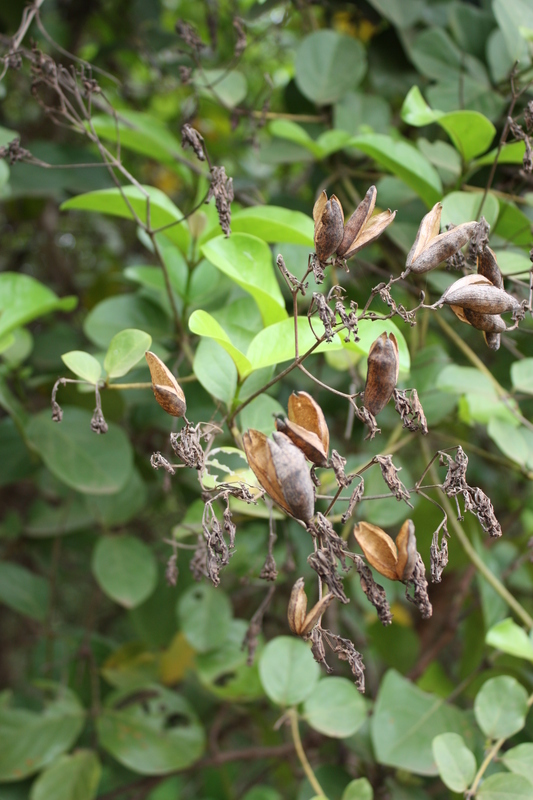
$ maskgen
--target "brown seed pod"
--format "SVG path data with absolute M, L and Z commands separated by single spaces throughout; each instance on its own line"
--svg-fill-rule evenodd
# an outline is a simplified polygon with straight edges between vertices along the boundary
M 160 358 L 150 351 L 146 351 L 145 356 L 149 367 L 152 380 L 152 387 L 156 400 L 163 409 L 169 414 L 176 417 L 181 417 L 185 415 L 186 409 L 186 401 L 185 396 L 175 377 Z
M 302 576 L 296 582 L 293 587 L 289 601 L 288 612 L 288 620 L 291 631 L 296 634 L 302 636 L 307 636 L 315 626 L 319 619 L 330 604 L 334 596 L 329 592 L 322 597 L 307 614 L 307 598 L 304 587 L 304 580 Z
M 276 426 L 279 431 L 287 435 L 295 445 L 301 449 L 309 460 L 318 466 L 324 466 L 328 459 L 329 439 L 329 430 L 322 410 L 311 395 L 306 392 L 292 392 L 288 404 L 288 419 L 276 421 Z
M 491 333 L 503 333 L 506 329 L 506 325 L 501 316 L 494 314 L 484 314 L 452 305 L 450 308 L 461 321 L 479 330 Z
M 470 240 L 478 223 L 471 221 L 457 226 L 448 231 L 439 234 L 442 209 L 442 204 L 438 202 L 422 220 L 415 241 L 407 257 L 406 266 L 410 271 L 420 274 L 431 270 L 453 255 Z
M 496 351 L 500 348 L 501 342 L 501 336 L 499 333 L 487 332 L 483 332 L 484 337 L 487 347 L 492 350 Z
M 477 257 L 477 272 L 488 279 L 493 285 L 501 289 L 504 289 L 504 284 L 502 274 L 497 262 L 495 254 L 489 247 L 485 247 L 481 253 Z
M 397 383 L 399 370 L 399 355 L 396 337 L 392 333 L 388 336 L 384 331 L 374 342 L 370 349 L 368 357 L 368 365 L 363 404 L 366 409 L 375 417 L 388 402 Z
M 377 526 L 366 522 L 361 522 L 354 527 L 354 536 L 369 563 L 381 574 L 392 580 L 405 581 L 411 577 L 416 563 L 417 555 L 414 523 L 410 520 L 406 520 L 402 526 L 395 543 L 387 533 Z
M 315 251 L 318 257 L 321 261 L 325 261 L 335 251 L 342 241 L 344 230 L 344 214 L 338 198 L 334 195 L 328 200 L 326 192 L 324 190 L 315 203 L 313 210 Z
M 337 253 L 341 258 L 349 251 L 352 244 L 372 215 L 375 207 L 377 196 L 377 189 L 373 184 L 368 190 L 362 201 L 352 214 L 345 226 L 342 242 L 337 249 Z
M 504 290 L 493 285 L 488 279 L 481 275 L 473 274 L 459 279 L 449 286 L 435 305 L 439 306 L 443 304 L 459 307 L 483 314 L 496 315 L 519 308 L 519 302 Z
M 401 580 L 409 580 L 413 573 L 417 558 L 417 546 L 415 534 L 415 527 L 413 521 L 408 518 L 403 524 L 396 538 L 395 542 L 398 552 L 397 572 Z

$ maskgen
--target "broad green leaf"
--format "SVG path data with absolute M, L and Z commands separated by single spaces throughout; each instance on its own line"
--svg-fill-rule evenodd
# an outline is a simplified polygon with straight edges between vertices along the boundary
M 432 164 L 437 169 L 442 180 L 446 184 L 455 183 L 460 176 L 462 167 L 460 155 L 454 147 L 446 142 L 439 140 L 432 142 L 420 137 L 417 141 L 417 146 L 420 151 Z M 417 227 L 415 227 L 413 234 L 405 251 L 408 252 L 410 246 L 416 235 Z M 390 231 L 389 236 L 395 232 L 393 227 Z
M 202 250 L 206 258 L 252 296 L 258 305 L 265 327 L 287 318 L 285 303 L 275 276 L 270 249 L 264 241 L 254 236 L 242 233 L 235 233 L 229 238 L 217 237 L 203 245 Z
M 465 715 L 456 708 L 448 704 L 441 698 L 423 692 L 394 670 L 390 670 L 386 674 L 381 684 L 371 720 L 371 733 L 374 750 L 377 759 L 380 763 L 400 768 L 422 775 L 434 775 L 438 773 L 431 746 L 433 739 L 441 733 L 452 732 L 465 736 L 468 732 Z
M 518 61 L 525 67 L 531 63 L 526 43 L 521 35 L 521 26 L 533 28 L 533 10 L 528 0 L 493 0 L 492 5 L 493 12 L 503 36 L 508 53 L 513 62 Z
M 266 394 L 261 394 L 248 405 L 243 410 L 240 414 L 240 425 L 242 432 L 252 428 L 269 435 L 275 430 L 275 417 L 279 415 L 285 416 L 287 412 L 278 401 Z
M 113 600 L 128 609 L 138 606 L 152 594 L 157 582 L 157 565 L 153 553 L 141 540 L 128 535 L 119 536 L 104 536 L 99 539 L 93 553 L 92 562 L 92 571 L 102 591 Z
M 431 124 L 437 121 L 443 112 L 431 109 L 423 97 L 419 87 L 414 85 L 406 96 L 401 109 L 401 118 L 406 123 L 417 127 Z
M 126 375 L 143 357 L 146 351 L 150 348 L 152 341 L 152 337 L 147 333 L 141 330 L 133 329 L 126 329 L 116 334 L 110 342 L 104 361 L 104 368 L 110 378 L 117 378 Z
M 57 310 L 68 312 L 74 309 L 78 302 L 76 297 L 70 296 L 60 299 L 48 287 L 26 274 L 10 272 L 2 272 L 0 276 L 0 338 L 28 322 Z
M 444 230 L 446 225 L 451 224 L 458 225 L 464 222 L 474 221 L 479 219 L 480 215 L 480 208 L 482 214 L 492 228 L 495 224 L 499 213 L 499 206 L 497 198 L 489 192 L 482 206 L 483 192 L 466 192 L 456 191 L 448 194 L 442 201 L 442 209 L 441 224 Z
M 502 675 L 486 681 L 477 694 L 474 703 L 474 711 L 477 722 L 485 735 L 492 739 L 507 738 L 521 730 L 524 726 L 528 709 L 526 689 L 513 677 L 508 675 Z
M 231 226 L 233 232 L 237 232 L 251 234 L 270 243 L 287 243 L 304 245 L 314 249 L 314 225 L 312 219 L 301 212 L 275 206 L 264 206 L 258 205 L 237 211 L 232 216 Z
M 18 430 L 12 417 L 6 416 L 0 422 L 0 486 L 6 486 L 31 476 L 36 468 L 35 459 L 31 457 L 31 452 L 24 442 Z M 1 394 L 1 382 L 0 384 L 0 396 Z
M 107 435 L 96 435 L 90 428 L 91 416 L 90 412 L 76 407 L 64 407 L 63 421 L 59 424 L 52 421 L 49 410 L 45 410 L 32 417 L 27 425 L 26 432 L 48 468 L 60 481 L 82 493 L 89 494 L 113 494 L 121 490 L 131 475 L 133 460 L 133 453 L 129 440 L 121 428 L 110 422 Z
M 196 350 L 193 366 L 193 371 L 201 385 L 208 392 L 228 406 L 232 403 L 237 387 L 238 374 L 237 369 L 232 359 L 224 349 L 212 339 L 204 338 L 200 342 Z
M 508 425 L 512 428 L 518 428 L 519 424 L 510 407 L 497 397 L 496 393 L 492 391 L 485 394 L 481 393 L 467 393 L 460 398 L 458 406 L 458 416 L 460 420 L 470 425 L 477 423 L 488 425 L 493 419 L 497 419 Z M 515 407 L 514 402 L 512 407 Z
M 444 29 L 436 26 L 427 29 L 420 33 L 409 48 L 409 56 L 419 71 L 427 77 L 437 81 L 453 73 L 459 74 L 464 68 L 464 56 Z
M 501 651 L 517 657 L 533 661 L 533 643 L 523 628 L 518 625 L 510 618 L 507 618 L 497 623 L 487 632 L 485 640 L 487 644 Z
M 331 129 L 323 132 L 316 141 L 322 152 L 322 159 L 342 149 L 347 146 L 352 137 L 347 131 Z
M 401 29 L 408 28 L 423 18 L 426 5 L 423 0 L 369 0 L 370 4 L 384 17 L 391 22 L 396 27 Z
M 21 137 L 19 132 L 13 129 L 10 129 L 0 125 L 0 147 L 8 145 L 11 142 L 16 139 L 20 139 Z
M 261 650 L 261 645 L 256 653 L 256 659 L 252 667 L 247 664 L 247 652 L 243 644 L 249 624 L 244 620 L 236 619 L 231 621 L 229 630 L 225 640 L 219 648 L 197 655 L 195 663 L 198 676 L 202 684 L 220 699 L 239 701 L 257 699 L 265 696 L 259 677 L 257 663 Z
M 190 240 L 190 234 L 187 224 L 183 220 L 183 215 L 166 194 L 153 186 L 144 186 L 140 188 L 130 185 L 120 189 L 116 188 L 94 191 L 69 199 L 61 205 L 61 210 L 84 210 L 136 220 L 137 217 L 142 225 L 148 225 L 152 231 L 165 226 L 165 234 L 182 252 L 187 253 Z
M 278 791 L 266 785 L 257 785 L 244 795 L 243 800 L 282 800 L 282 798 Z
M 219 647 L 223 644 L 230 629 L 232 618 L 231 603 L 223 590 L 204 583 L 193 586 L 180 597 L 177 607 L 177 613 L 181 628 L 191 646 L 200 653 L 206 653 Z
M 378 95 L 371 95 L 361 92 L 347 92 L 336 105 L 335 103 L 333 120 L 335 129 L 342 130 L 354 135 L 361 133 L 368 133 L 369 129 L 379 133 L 388 133 L 391 119 L 391 109 L 386 99 Z
M 494 250 L 498 264 L 503 275 L 513 275 L 517 277 L 521 275 L 522 279 L 527 278 L 531 269 L 531 262 L 525 250 L 501 249 L 495 248 Z M 522 362 L 513 362 L 516 364 Z
M 66 366 L 76 375 L 83 380 L 96 385 L 100 379 L 102 373 L 102 369 L 98 360 L 88 353 L 84 351 L 75 350 L 63 354 L 61 357 Z
M 366 703 L 355 687 L 352 681 L 341 677 L 328 677 L 320 680 L 310 696 L 306 700 L 304 706 L 304 716 L 309 725 L 316 730 L 328 736 L 338 738 L 345 738 L 354 734 L 365 722 L 367 718 Z
M 516 427 L 508 422 L 495 417 L 490 419 L 487 430 L 490 437 L 493 441 L 504 454 L 513 461 L 523 466 L 525 465 L 530 455 L 528 445 L 521 432 L 524 428 Z
M 367 67 L 365 50 L 359 40 L 341 34 L 332 30 L 319 30 L 310 34 L 303 39 L 297 48 L 294 67 L 296 84 L 305 97 L 318 105 L 324 105 L 338 102 L 346 92 L 355 88 L 364 77 Z
M 497 156 L 498 158 L 498 163 L 502 163 L 521 164 L 522 162 L 525 150 L 525 145 L 523 141 L 504 144 L 498 156 L 498 148 L 496 148 L 485 155 L 476 160 L 473 166 L 479 167 L 493 163 Z
M 315 158 L 319 159 L 323 156 L 323 152 L 320 146 L 308 133 L 303 127 L 294 121 L 279 119 L 270 123 L 269 128 L 269 132 L 276 137 L 287 140 L 306 148 Z
M 141 296 L 134 294 L 129 294 L 106 298 L 95 306 L 89 313 L 85 319 L 83 327 L 85 335 L 95 344 L 99 347 L 106 350 L 114 336 L 124 329 L 132 328 L 144 331 L 155 340 L 165 337 L 171 333 L 170 319 L 163 313 L 160 306 Z
M 531 221 L 514 203 L 505 201 L 500 197 L 500 210 L 497 223 L 493 231 L 493 233 L 519 246 L 530 249 L 531 245 Z
M 352 781 L 347 785 L 343 793 L 341 800 L 373 800 L 374 796 L 372 785 L 370 783 L 365 777 L 359 778 Z
M 436 387 L 442 391 L 451 392 L 458 394 L 473 393 L 489 394 L 490 395 L 494 393 L 493 385 L 488 377 L 475 368 L 471 367 L 464 367 L 453 364 L 450 364 L 444 367 L 437 378 Z
M 266 328 L 255 336 L 248 349 L 247 357 L 254 370 L 291 360 L 295 359 L 294 332 L 294 321 L 291 317 Z M 316 343 L 316 339 L 309 325 L 307 317 L 297 317 L 298 331 L 299 351 L 302 355 Z M 323 342 L 313 352 L 325 352 L 337 350 L 342 350 L 342 343 L 340 337 L 335 337 L 331 343 Z M 321 335 L 324 329 L 319 321 L 316 325 L 317 334 Z
M 85 712 L 76 695 L 66 687 L 41 681 L 41 686 L 48 692 L 54 692 L 54 698 L 45 703 L 44 709 L 40 712 L 30 711 L 26 709 L 12 709 L 5 703 L 0 706 L 0 782 L 17 781 L 35 773 L 52 762 L 59 756 L 71 748 L 81 732 L 85 719 Z
M 501 754 L 500 759 L 511 772 L 522 776 L 531 781 L 532 774 L 531 767 L 533 763 L 533 743 L 521 743 Z
M 244 74 L 236 70 L 229 71 L 226 69 L 203 69 L 194 72 L 192 78 L 192 82 L 205 96 L 210 97 L 216 101 L 230 108 L 237 106 L 246 97 L 247 91 L 247 82 Z M 214 94 L 213 94 L 209 86 L 213 87 Z
M 107 698 L 106 705 L 96 723 L 100 745 L 122 764 L 135 773 L 145 775 L 162 775 L 189 767 L 200 758 L 204 749 L 205 741 L 203 729 L 189 704 L 177 693 L 156 684 L 149 684 L 133 692 L 128 690 L 116 692 Z
M 314 660 L 309 647 L 302 640 L 286 636 L 278 636 L 270 641 L 265 647 L 259 662 L 259 673 L 264 690 L 270 699 L 275 703 L 282 706 L 293 706 L 307 699 L 315 688 L 319 678 L 320 668 Z
M 24 567 L 12 562 L 0 561 L 0 601 L 16 611 L 20 613 L 42 622 L 46 619 L 49 610 L 50 588 L 48 580 L 35 574 Z
M 211 314 L 201 310 L 196 310 L 189 319 L 189 327 L 192 332 L 204 337 L 208 337 L 213 339 L 221 345 L 231 357 L 234 362 L 239 374 L 242 379 L 248 375 L 253 369 L 251 363 L 241 351 L 233 345 L 227 333 Z
M 23 327 L 18 327 L 4 337 L 0 343 L 0 352 L 4 361 L 12 368 L 20 366 L 32 352 L 34 344 L 34 340 L 30 331 Z
M 34 783 L 31 790 L 30 800 L 84 800 L 93 800 L 96 796 L 102 770 L 97 754 L 88 750 L 78 750 L 73 754 L 60 756 L 52 765 L 43 771 Z
M 419 195 L 429 208 L 442 198 L 442 183 L 438 173 L 428 160 L 411 144 L 405 141 L 394 139 L 390 136 L 382 134 L 364 134 L 352 138 L 349 144 L 373 158 L 379 164 L 402 180 Z
M 476 795 L 476 800 L 533 800 L 533 783 L 525 776 L 506 773 L 500 773 L 491 775 L 483 781 Z M 531 770 L 529 774 L 531 777 Z
M 443 733 L 434 738 L 432 745 L 433 753 L 436 761 L 441 779 L 448 788 L 455 792 L 465 792 L 473 780 L 476 770 L 476 758 L 470 749 L 466 747 L 464 740 L 460 735 L 453 733 Z

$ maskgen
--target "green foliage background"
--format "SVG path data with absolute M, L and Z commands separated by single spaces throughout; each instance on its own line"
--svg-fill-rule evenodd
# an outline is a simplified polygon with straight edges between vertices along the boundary
M 194 470 L 181 469 L 174 478 L 150 468 L 154 450 L 170 457 L 168 434 L 177 426 L 155 403 L 151 390 L 119 386 L 150 381 L 142 356 L 149 347 L 183 380 L 190 421 L 222 421 L 294 358 L 292 299 L 273 268 L 279 252 L 294 275 L 304 274 L 313 244 L 312 205 L 324 187 L 351 210 L 375 182 L 380 209 L 399 209 L 394 225 L 350 264 L 350 275 L 329 268 L 323 290 L 339 282 L 362 307 L 376 283 L 400 274 L 423 215 L 442 198 L 444 225 L 477 219 L 481 206 L 508 289 L 528 297 L 533 199 L 530 175 L 521 171 L 525 142 L 510 138 L 497 150 L 508 113 L 522 124 L 532 76 L 533 7 L 528 0 L 445 1 L 405 0 L 315 4 L 248 0 L 80 3 L 46 0 L 25 39 L 66 65 L 90 62 L 119 123 L 98 93 L 92 95 L 92 123 L 57 126 L 32 97 L 26 52 L 21 70 L 9 69 L 0 86 L 0 147 L 15 138 L 45 165 L 0 161 L 0 603 L 0 796 L 3 800 L 182 799 L 309 800 L 321 789 L 330 800 L 446 798 L 470 788 L 479 799 L 532 797 L 533 569 L 531 564 L 533 445 L 533 358 L 530 316 L 493 352 L 449 311 L 419 313 L 413 329 L 396 318 L 386 325 L 400 340 L 400 385 L 417 388 L 428 419 L 430 435 L 404 434 L 391 405 L 380 414 L 381 435 L 369 443 L 357 420 L 350 433 L 349 407 L 296 370 L 244 408 L 234 421 L 241 432 L 252 426 L 270 434 L 293 389 L 310 391 L 323 408 L 334 444 L 354 470 L 378 453 L 394 452 L 404 485 L 413 487 L 435 451 L 460 444 L 470 457 L 469 480 L 489 494 L 505 535 L 489 543 L 474 516 L 450 524 L 450 562 L 441 584 L 429 586 L 434 618 L 421 622 L 395 583 L 384 580 L 395 618 L 383 629 L 354 577 L 344 581 L 351 604 L 329 610 L 331 628 L 354 641 L 366 664 L 366 696 L 357 694 L 345 663 L 331 661 L 336 676 L 323 674 L 303 641 L 288 636 L 286 609 L 292 584 L 302 574 L 313 597 L 309 537 L 280 512 L 274 554 L 279 573 L 251 667 L 240 644 L 269 587 L 259 576 L 268 552 L 268 513 L 264 506 L 235 508 L 236 550 L 217 587 L 193 581 L 188 565 L 201 526 L 203 503 Z M 358 345 L 324 344 L 305 364 L 324 383 L 345 393 L 363 389 L 368 349 L 379 331 L 365 321 Z M 202 133 L 213 164 L 224 166 L 235 187 L 230 239 L 223 238 L 213 201 L 180 222 L 205 197 L 209 169 L 181 144 L 180 129 L 187 121 Z M 48 401 L 58 376 L 108 382 L 100 394 L 109 432 L 99 437 L 89 429 L 95 393 L 73 383 L 58 388 L 63 423 L 53 424 Z M 411 308 L 422 290 L 433 303 L 454 278 L 442 269 L 401 284 L 394 299 Z M 395 532 L 407 515 L 404 505 L 390 498 L 361 505 L 355 515 Z M 443 519 L 439 507 L 413 494 L 418 546 L 427 564 L 432 533 Z M 133 178 L 124 199 L 100 165 L 103 150 L 116 156 L 118 139 L 123 166 Z M 0 7 L 2 54 L 20 24 L 24 4 L 12 1 Z M 170 280 L 167 286 L 150 238 L 131 220 L 146 222 L 146 191 L 151 199 L 151 228 L 174 224 L 155 237 Z M 198 66 L 174 28 L 179 19 L 194 25 L 204 43 Z M 215 479 L 244 466 L 232 451 L 218 451 L 210 466 Z M 299 305 L 301 350 L 314 343 L 305 316 L 315 283 Z M 177 586 L 168 586 L 164 572 L 175 541 L 179 544 Z M 367 494 L 384 493 L 382 478 L 368 473 Z M 248 44 L 240 54 L 234 18 L 241 18 Z M 236 447 L 225 426 L 216 447 Z

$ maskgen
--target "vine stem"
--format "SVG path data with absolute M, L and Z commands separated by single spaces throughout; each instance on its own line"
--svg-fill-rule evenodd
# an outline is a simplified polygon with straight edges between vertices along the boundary
M 490 570 L 479 555 L 464 532 L 455 515 L 455 511 L 447 495 L 441 490 L 442 497 L 442 505 L 457 536 L 467 556 L 485 579 L 496 592 L 530 630 L 533 629 L 533 619 L 525 609 L 507 589 L 504 585 Z M 434 484 L 439 485 L 439 477 L 434 464 L 429 469 L 429 473 Z M 428 461 L 430 457 L 426 443 L 422 441 L 422 448 Z
M 326 798 L 326 796 L 314 773 L 305 753 L 301 739 L 298 724 L 298 714 L 295 708 L 291 708 L 287 713 L 290 721 L 291 733 L 296 752 L 307 778 L 317 796 Z

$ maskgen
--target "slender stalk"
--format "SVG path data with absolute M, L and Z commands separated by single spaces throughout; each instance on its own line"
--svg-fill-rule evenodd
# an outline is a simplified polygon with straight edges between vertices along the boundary
M 291 708 L 288 713 L 293 741 L 300 762 L 308 780 L 317 796 L 322 797 L 326 797 L 324 792 L 313 771 L 303 748 L 298 725 L 298 715 L 295 708 Z

